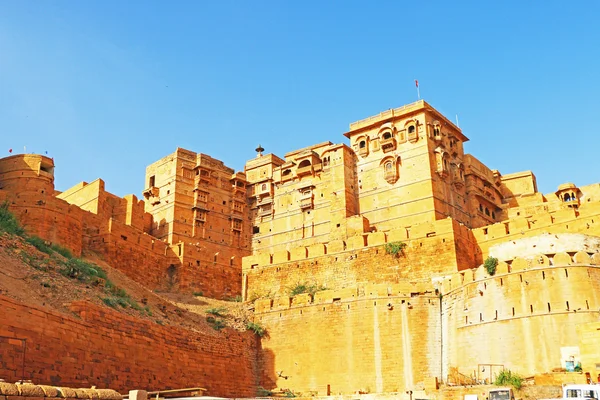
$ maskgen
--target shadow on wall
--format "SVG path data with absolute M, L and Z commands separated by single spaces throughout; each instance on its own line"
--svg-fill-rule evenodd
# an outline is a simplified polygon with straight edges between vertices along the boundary
M 275 355 L 272 350 L 262 348 L 262 341 L 260 339 L 258 351 L 259 359 L 257 365 L 259 370 L 256 375 L 259 380 L 257 386 L 257 396 L 264 396 L 266 393 L 258 393 L 263 389 L 270 391 L 277 390 L 277 381 L 278 377 L 275 368 Z

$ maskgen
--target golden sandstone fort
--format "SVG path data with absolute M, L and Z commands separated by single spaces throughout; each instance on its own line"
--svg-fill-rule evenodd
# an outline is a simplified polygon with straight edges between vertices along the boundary
M 244 301 L 254 305 L 255 318 L 269 333 L 264 337 L 226 330 L 207 336 L 137 320 L 82 303 L 72 304 L 73 315 L 54 314 L 0 296 L 0 335 L 26 338 L 28 345 L 39 350 L 28 353 L 27 375 L 37 383 L 97 384 L 118 389 L 208 386 L 212 395 L 255 396 L 257 387 L 282 388 L 315 395 L 401 392 L 434 397 L 439 385 L 460 381 L 461 376 L 483 375 L 506 368 L 528 377 L 543 376 L 577 363 L 596 380 L 600 364 L 600 185 L 561 184 L 554 193 L 539 194 L 534 173 L 492 170 L 462 148 L 468 139 L 457 126 L 423 100 L 352 123 L 343 143 L 324 142 L 277 156 L 260 149 L 239 173 L 208 155 L 179 148 L 146 168 L 145 189 L 140 196 L 118 197 L 104 190 L 104 181 L 83 182 L 61 193 L 54 190 L 54 161 L 46 156 L 29 154 L 0 158 L 0 201 L 8 200 L 12 211 L 29 232 L 80 254 L 92 251 L 147 289 L 194 293 L 219 299 L 241 295 Z M 298 284 L 313 288 L 309 293 L 290 295 Z M 498 259 L 497 266 L 484 266 L 489 256 Z

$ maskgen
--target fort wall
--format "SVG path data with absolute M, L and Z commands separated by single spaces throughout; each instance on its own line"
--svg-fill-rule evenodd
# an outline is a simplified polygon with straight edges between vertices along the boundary
M 542 212 L 532 215 L 528 218 L 524 217 L 519 217 L 484 227 L 471 230 L 484 259 L 488 255 L 491 247 L 501 243 L 527 237 L 531 237 L 546 233 L 556 234 L 570 232 L 596 236 L 600 236 L 600 203 L 585 203 L 578 209 L 569 208 L 554 212 Z
M 348 288 L 343 290 L 319 292 L 312 298 L 307 294 L 297 296 L 258 300 L 256 304 L 257 319 L 268 328 L 269 335 L 261 341 L 265 351 L 274 354 L 274 358 L 262 364 L 261 385 L 266 388 L 282 387 L 305 393 L 310 392 L 318 395 L 335 394 L 398 392 L 408 388 L 423 388 L 427 380 L 440 376 L 441 343 L 438 333 L 440 326 L 439 297 L 433 293 L 425 294 L 410 293 L 418 288 L 408 285 L 373 285 L 362 288 Z
M 254 397 L 258 378 L 257 372 L 258 346 L 256 336 L 250 333 L 241 333 L 229 330 L 210 334 L 203 334 L 172 327 L 165 327 L 118 313 L 114 311 L 85 302 L 71 303 L 71 309 L 78 317 L 67 316 L 40 308 L 23 305 L 0 295 L 0 335 L 9 338 L 0 338 L 0 376 L 9 381 L 15 381 L 22 378 L 24 339 L 26 343 L 25 352 L 25 379 L 30 379 L 39 384 L 46 384 L 55 386 L 108 387 L 124 392 L 133 389 L 155 390 L 186 387 L 203 387 L 208 389 L 208 395 L 228 397 Z
M 468 229 L 452 219 L 446 219 L 424 224 L 416 225 L 408 229 L 400 229 L 387 232 L 376 232 L 352 237 L 345 241 L 336 241 L 269 254 L 259 254 L 243 258 L 244 290 L 246 298 L 250 299 L 268 294 L 280 294 L 288 292 L 295 285 L 307 282 L 325 286 L 330 289 L 337 289 L 370 283 L 395 283 L 408 280 L 420 280 L 431 281 L 432 277 L 447 275 L 462 269 L 477 265 L 477 261 Z M 405 242 L 406 247 L 397 257 L 386 253 L 385 243 Z
M 594 371 L 596 365 L 587 358 L 581 361 L 581 355 L 589 343 L 582 334 L 578 334 L 579 325 L 597 321 L 600 304 L 600 267 L 594 264 L 600 261 L 597 253 L 592 257 L 587 253 L 579 251 L 572 256 L 567 252 L 548 255 L 541 254 L 527 258 L 514 258 L 509 264 L 501 262 L 494 276 L 490 276 L 482 266 L 475 270 L 458 273 L 444 280 L 440 288 L 443 298 L 443 312 L 444 362 L 445 368 L 460 367 L 462 373 L 469 374 L 487 366 L 488 374 L 482 377 L 487 378 L 492 364 L 498 369 L 506 368 L 521 374 L 538 374 L 565 367 L 566 361 L 571 357 L 577 362 L 586 361 L 581 365 L 584 371 Z M 598 356 L 594 350 L 588 357 Z M 449 373 L 445 369 L 444 380 Z

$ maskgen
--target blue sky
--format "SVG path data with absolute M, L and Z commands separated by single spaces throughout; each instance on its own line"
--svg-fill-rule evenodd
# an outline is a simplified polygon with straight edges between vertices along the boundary
M 427 1 L 423 2 L 293 1 L 51 1 L 3 0 L 0 9 L 0 155 L 8 155 L 8 150 L 48 153 L 56 159 L 56 188 L 62 191 L 81 181 L 104 178 L 108 190 L 120 196 L 131 193 L 141 196 L 146 166 L 180 147 L 216 157 L 240 171 L 258 143 L 277 155 L 322 141 L 343 142 L 349 123 L 416 100 L 414 79 L 419 79 L 422 97 L 453 121 L 458 113 L 461 128 L 470 139 L 465 150 L 504 174 L 533 169 L 541 192 L 548 193 L 567 180 L 582 185 L 600 181 L 598 170 L 600 66 L 600 2 Z

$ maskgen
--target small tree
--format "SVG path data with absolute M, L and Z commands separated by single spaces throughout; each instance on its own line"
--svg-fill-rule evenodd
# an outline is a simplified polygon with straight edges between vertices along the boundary
M 488 257 L 484 262 L 484 266 L 489 275 L 491 276 L 495 275 L 497 266 L 498 264 L 498 259 L 490 256 L 488 256 Z
M 407 246 L 406 243 L 399 241 L 396 242 L 386 243 L 384 247 L 387 254 L 391 254 L 393 257 L 397 257 L 399 253 L 403 253 L 406 246 Z

